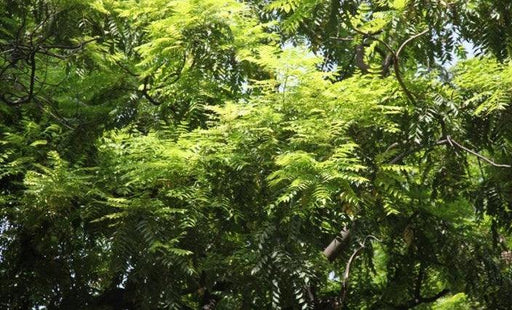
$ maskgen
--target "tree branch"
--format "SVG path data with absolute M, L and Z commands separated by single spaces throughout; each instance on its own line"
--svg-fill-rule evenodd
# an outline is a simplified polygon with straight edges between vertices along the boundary
M 354 223 L 351 228 L 346 227 L 340 231 L 340 232 L 331 242 L 324 250 L 323 253 L 327 258 L 331 262 L 338 257 L 341 252 L 347 247 L 350 241 L 351 235 L 351 231 L 354 229 L 355 225 Z
M 25 61 L 29 64 L 30 68 L 29 75 L 29 84 L 28 89 L 20 83 L 20 85 L 29 93 L 25 96 L 22 96 L 13 101 L 9 99 L 3 94 L 0 95 L 0 99 L 9 105 L 15 106 L 29 102 L 33 99 L 34 95 L 35 84 L 36 76 L 36 61 L 35 57 L 36 53 L 36 49 L 30 52 L 29 57 Z
M 382 44 L 391 54 L 393 62 L 393 67 L 396 78 L 399 84 L 409 101 L 414 105 L 416 105 L 416 100 L 411 91 L 407 87 L 404 81 L 401 76 L 399 66 L 400 57 L 399 59 L 400 54 L 408 43 L 421 36 L 428 32 L 428 29 L 425 30 L 417 34 L 410 37 L 403 42 L 395 53 L 394 49 L 384 41 L 378 38 L 373 36 L 374 34 L 365 32 L 359 29 L 352 25 L 352 28 L 358 33 L 362 35 L 378 42 Z
M 495 162 L 472 150 L 462 145 L 455 141 L 448 135 L 446 139 L 450 144 L 452 146 L 456 146 L 477 157 L 483 160 L 493 166 L 498 167 L 511 168 L 512 166 L 507 164 L 501 164 L 495 163 Z
M 27 98 L 25 102 L 27 102 L 31 101 L 34 95 L 35 80 L 36 70 L 36 62 L 35 57 L 36 51 L 33 51 L 30 55 L 29 61 L 31 67 L 30 76 L 29 93 Z
M 401 310 L 404 310 L 413 308 L 421 304 L 425 303 L 429 303 L 433 302 L 446 295 L 451 292 L 450 291 L 449 289 L 443 289 L 443 290 L 434 295 L 430 297 L 423 297 L 419 296 L 419 298 L 414 298 L 410 300 L 403 304 L 394 306 L 394 308 Z
M 403 159 L 407 156 L 414 153 L 424 149 L 427 149 L 435 147 L 435 146 L 444 144 L 448 141 L 445 139 L 438 141 L 434 143 L 434 145 L 421 146 L 421 145 L 416 147 L 412 149 L 407 150 L 403 152 L 391 160 L 390 159 L 389 164 L 395 164 Z M 392 148 L 390 145 L 386 151 Z
M 398 49 L 396 53 L 396 56 L 399 57 L 400 55 L 400 54 L 406 45 L 415 39 L 427 33 L 429 29 L 425 29 L 425 30 L 417 34 L 410 37 L 402 43 L 400 47 Z
M 352 264 L 355 259 L 361 252 L 366 246 L 366 241 L 370 238 L 380 242 L 380 240 L 374 236 L 372 235 L 368 235 L 368 237 L 367 235 L 361 244 L 360 242 L 360 247 L 355 250 L 347 262 L 343 276 L 341 286 L 340 298 L 341 302 L 343 302 L 346 296 L 346 294 L 348 290 L 348 281 L 350 274 L 350 269 Z
M 453 147 L 457 147 L 481 159 L 491 165 L 495 167 L 508 168 L 512 168 L 512 165 L 506 164 L 499 164 L 475 151 L 468 148 L 462 145 L 456 141 L 452 139 L 448 134 L 445 139 L 439 140 L 432 145 L 424 146 L 418 146 L 410 150 L 405 151 L 389 161 L 389 164 L 394 164 L 400 161 L 407 156 L 421 150 L 431 148 L 439 145 L 448 144 Z M 386 151 L 392 148 L 396 144 L 392 144 Z
M 144 80 L 143 88 L 141 91 L 142 95 L 152 104 L 157 106 L 161 104 L 161 103 L 153 98 L 148 92 L 149 77 L 146 77 Z
M 74 50 L 82 48 L 87 44 L 98 40 L 99 38 L 100 37 L 97 37 L 84 41 L 81 42 L 76 45 L 64 45 L 60 44 L 50 45 L 41 45 L 41 48 L 46 49 L 57 49 L 70 50 Z

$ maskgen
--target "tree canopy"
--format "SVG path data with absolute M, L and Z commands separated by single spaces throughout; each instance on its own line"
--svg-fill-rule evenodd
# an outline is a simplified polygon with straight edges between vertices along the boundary
M 512 302 L 512 4 L 507 0 L 350 0 L 1 0 L 0 5 L 0 279 L 0 308 L 24 309 L 509 309 Z

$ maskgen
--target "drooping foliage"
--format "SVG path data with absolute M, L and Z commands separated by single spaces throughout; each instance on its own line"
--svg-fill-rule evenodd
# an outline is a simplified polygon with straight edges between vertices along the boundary
M 181 0 L 28 0 L 0 2 L 0 195 L 0 306 L 15 309 L 250 309 L 255 308 L 300 309 L 507 309 L 512 302 L 511 202 L 512 148 L 510 33 L 510 6 L 507 1 L 322 1 L 300 0 L 259 1 Z

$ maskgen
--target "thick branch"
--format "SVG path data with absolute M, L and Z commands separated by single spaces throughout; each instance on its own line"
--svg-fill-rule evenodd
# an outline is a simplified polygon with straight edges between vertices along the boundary
M 338 257 L 341 252 L 348 247 L 350 240 L 351 235 L 351 231 L 352 230 L 347 227 L 340 231 L 339 235 L 334 238 L 328 246 L 324 249 L 323 253 L 328 259 L 331 262 Z

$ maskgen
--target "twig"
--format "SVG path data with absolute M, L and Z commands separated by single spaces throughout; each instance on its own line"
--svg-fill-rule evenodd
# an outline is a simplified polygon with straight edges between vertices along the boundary
M 119 61 L 118 60 L 114 60 L 115 64 L 116 64 L 123 70 L 131 76 L 135 77 L 139 77 L 141 75 L 132 71 L 126 66 Z
M 35 97 L 34 100 L 42 110 L 46 112 L 51 116 L 59 123 L 67 128 L 71 130 L 75 130 L 76 128 L 68 122 L 65 118 L 60 115 L 57 109 L 53 106 L 52 106 L 48 100 L 44 99 L 45 100 L 47 104 L 45 106 L 42 101 Z
M 403 152 L 391 160 L 390 159 L 389 164 L 395 164 L 407 156 L 423 149 L 428 148 L 426 149 L 431 148 L 440 145 L 444 144 L 448 141 L 445 139 L 444 139 L 436 141 L 433 145 L 423 146 L 418 146 L 410 150 L 407 150 Z
M 331 36 L 330 39 L 332 39 L 342 41 L 352 41 L 355 39 L 352 37 L 337 37 Z
M 511 168 L 512 166 L 507 164 L 499 164 L 474 151 L 466 147 L 455 141 L 449 136 L 447 136 L 446 139 L 452 146 L 455 145 L 460 148 L 473 155 L 483 160 L 493 166 L 498 167 Z
M 83 41 L 73 46 L 57 44 L 53 45 L 41 45 L 41 48 L 46 49 L 55 49 L 74 50 L 79 49 L 86 45 L 87 44 L 96 41 L 100 39 L 100 37 L 96 37 L 91 39 Z
M 145 77 L 147 78 L 144 78 L 143 88 L 141 91 L 142 95 L 152 104 L 157 106 L 161 104 L 161 103 L 154 99 L 148 92 L 149 88 L 148 87 L 149 81 L 149 77 Z
M 352 26 L 355 31 L 360 34 L 364 36 L 372 39 L 384 45 L 387 50 L 390 51 L 396 58 L 396 54 L 392 47 L 384 41 L 376 37 L 373 37 L 374 34 L 370 33 L 367 33 L 353 26 Z
M 384 152 L 385 153 L 386 153 L 392 149 L 400 145 L 399 144 L 398 142 L 397 142 L 392 143 L 390 146 L 388 146 Z
M 31 65 L 30 77 L 29 92 L 26 102 L 30 102 L 32 99 L 34 95 L 35 82 L 36 74 L 36 61 L 35 57 L 36 51 L 33 51 L 30 55 L 30 67 Z
M 396 53 L 396 55 L 398 58 L 400 54 L 406 45 L 415 39 L 427 33 L 429 29 L 425 29 L 425 30 L 417 34 L 412 36 L 403 42 L 399 48 Z
M 155 89 L 159 89 L 169 85 L 175 83 L 180 79 L 184 69 L 186 65 L 187 58 L 187 54 L 184 50 L 181 63 L 174 73 L 172 73 L 165 77 L 163 81 L 160 81 L 161 85 L 153 88 Z M 170 81 L 168 81 L 169 77 L 170 79 L 171 77 L 175 77 Z M 165 84 L 162 83 L 166 82 L 165 83 Z
M 405 151 L 389 161 L 389 164 L 394 164 L 406 157 L 406 156 L 421 150 L 431 148 L 439 145 L 448 144 L 453 147 L 457 147 L 475 156 L 493 166 L 497 167 L 508 168 L 512 168 L 512 165 L 496 163 L 490 159 L 462 145 L 456 141 L 452 139 L 448 134 L 445 139 L 437 140 L 433 145 L 425 146 L 419 146 L 413 149 Z M 386 151 L 392 148 L 396 144 L 392 144 Z

